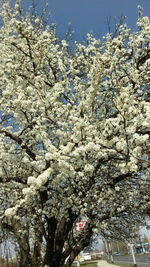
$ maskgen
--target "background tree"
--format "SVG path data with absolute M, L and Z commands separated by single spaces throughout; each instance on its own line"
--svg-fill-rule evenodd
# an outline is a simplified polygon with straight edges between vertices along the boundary
M 138 32 L 131 32 L 126 25 L 121 25 L 118 30 L 118 35 L 113 38 L 109 33 L 103 42 L 87 34 L 88 44 L 75 43 L 74 51 L 70 54 L 68 42 L 57 39 L 54 27 L 44 26 L 40 17 L 25 14 L 20 5 L 20 1 L 16 1 L 15 6 L 11 9 L 8 1 L 5 1 L 1 11 L 1 16 L 3 24 L 0 30 L 0 63 L 0 91 L 1 95 L 0 104 L 1 115 L 0 144 L 1 153 L 0 157 L 1 165 L 0 173 L 1 189 L 6 188 L 10 195 L 7 205 L 3 205 L 1 216 L 2 226 L 9 220 L 12 228 L 13 219 L 21 224 L 20 232 L 28 237 L 24 243 L 27 248 L 26 259 L 20 266 L 37 266 L 31 255 L 31 246 L 28 235 L 28 225 L 32 225 L 35 230 L 41 226 L 41 231 L 38 237 L 37 248 L 40 252 L 42 243 L 46 244 L 44 254 L 40 264 L 52 267 L 71 266 L 74 259 L 83 248 L 89 244 L 93 232 L 97 229 L 103 234 L 113 223 L 112 232 L 116 229 L 115 224 L 126 223 L 126 217 L 136 214 L 144 213 L 149 203 L 149 153 L 150 149 L 149 136 L 149 122 L 150 106 L 149 99 L 150 25 L 147 17 L 143 17 L 140 10 L 137 24 Z M 84 217 L 87 221 L 82 231 L 76 232 L 76 224 Z

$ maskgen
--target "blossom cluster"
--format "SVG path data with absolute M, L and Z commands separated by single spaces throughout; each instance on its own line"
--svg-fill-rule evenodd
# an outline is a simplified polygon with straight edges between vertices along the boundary
M 69 52 L 69 45 L 66 40 L 59 41 L 56 36 L 55 29 L 42 27 L 37 19 L 33 22 L 29 15 L 20 19 L 17 8 L 12 12 L 9 6 L 5 5 L 2 12 L 3 20 L 3 25 L 0 30 L 0 87 L 1 93 L 0 106 L 1 114 L 0 137 L 1 163 L 0 176 L 4 184 L 7 181 L 21 183 L 23 187 L 19 197 L 26 199 L 31 198 L 43 190 L 47 190 L 48 199 L 43 208 L 42 212 L 48 216 L 55 216 L 59 219 L 67 214 L 67 210 L 71 207 L 74 213 L 87 216 L 93 212 L 97 213 L 99 221 L 107 213 L 114 215 L 137 203 L 138 197 L 134 180 L 137 176 L 137 187 L 141 182 L 141 177 L 149 168 L 148 162 L 150 145 L 149 138 L 150 107 L 148 90 L 150 69 L 149 70 L 150 57 L 148 47 L 150 43 L 150 24 L 147 17 L 140 17 L 137 23 L 140 31 L 133 33 L 124 25 L 120 26 L 118 35 L 114 39 L 109 33 L 103 41 L 98 40 L 89 34 L 88 39 L 88 44 L 75 43 L 74 53 Z M 5 216 L 14 216 L 17 206 L 6 209 Z

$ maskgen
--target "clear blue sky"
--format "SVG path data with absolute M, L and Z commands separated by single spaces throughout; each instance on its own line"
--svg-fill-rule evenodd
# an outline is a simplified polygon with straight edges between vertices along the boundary
M 59 35 L 63 36 L 63 34 L 66 30 L 70 21 L 75 32 L 74 38 L 78 40 L 82 40 L 88 32 L 93 32 L 97 36 L 103 35 L 108 31 L 107 22 L 106 22 L 109 17 L 113 21 L 118 18 L 122 15 L 127 16 L 127 23 L 131 28 L 135 28 L 135 24 L 137 17 L 137 5 L 143 6 L 144 10 L 144 15 L 150 16 L 150 0 L 48 0 L 49 8 L 48 8 L 51 12 L 51 21 L 57 23 L 58 27 L 58 31 Z M 39 9 L 47 0 L 37 0 L 37 9 Z M 31 4 L 31 0 L 24 0 L 25 6 Z

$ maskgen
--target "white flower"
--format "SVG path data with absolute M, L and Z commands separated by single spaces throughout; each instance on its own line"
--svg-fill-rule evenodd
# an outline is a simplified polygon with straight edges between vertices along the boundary
M 149 135 L 147 134 L 143 135 L 135 134 L 133 136 L 135 139 L 136 144 L 139 145 L 143 144 L 144 143 L 149 139 Z
M 149 122 L 145 120 L 142 122 L 142 126 L 147 127 L 149 127 Z
M 128 169 L 126 164 L 125 163 L 121 163 L 123 164 L 120 164 L 120 171 L 124 174 L 128 172 Z
M 120 191 L 120 187 L 118 186 L 116 186 L 115 189 L 116 191 Z
M 36 188 L 38 189 L 42 186 L 47 182 L 50 175 L 52 171 L 52 168 L 49 168 L 46 170 L 41 174 L 37 177 L 36 182 Z
M 128 171 L 135 172 L 139 169 L 138 168 L 137 164 L 131 161 L 131 162 L 128 163 L 127 166 Z
M 45 154 L 45 159 L 47 160 L 51 160 L 52 158 L 52 154 L 48 152 L 48 153 Z
M 27 185 L 28 184 L 29 185 L 36 184 L 36 178 L 32 176 L 28 177 Z
M 127 133 L 131 134 L 135 133 L 136 129 L 137 128 L 133 125 L 131 126 L 130 124 L 129 128 L 128 126 L 126 130 L 127 132 Z
M 23 159 L 24 164 L 25 163 L 29 163 L 30 161 L 28 157 L 26 155 Z
M 14 207 L 12 208 L 10 208 L 6 209 L 5 214 L 6 217 L 11 217 L 15 215 L 16 213 L 16 208 Z
M 135 157 L 140 156 L 142 151 L 142 148 L 139 146 L 138 146 L 132 150 L 134 151 L 132 152 Z
M 64 47 L 67 47 L 68 45 L 66 41 L 67 40 L 62 40 L 61 43 Z
M 31 187 L 25 188 L 22 190 L 23 195 L 30 196 L 35 194 L 36 193 L 34 187 L 30 186 Z
M 121 138 L 119 142 L 116 143 L 116 148 L 119 150 L 123 150 L 127 147 L 126 140 L 122 138 Z
M 93 165 L 89 164 L 86 164 L 84 168 L 84 171 L 87 172 L 92 172 L 94 169 Z
M 39 23 L 40 21 L 39 17 L 38 19 L 37 17 L 35 20 L 35 23 Z

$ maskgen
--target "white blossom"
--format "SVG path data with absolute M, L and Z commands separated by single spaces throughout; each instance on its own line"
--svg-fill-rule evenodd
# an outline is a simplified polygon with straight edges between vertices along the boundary
M 5 214 L 6 217 L 13 217 L 16 213 L 16 207 L 12 207 L 14 208 L 10 208 L 6 209 Z
M 11 217 L 20 221 L 25 228 L 28 220 L 30 229 L 34 227 L 34 223 L 39 223 L 43 230 L 48 234 L 48 227 L 52 217 L 56 223 L 55 237 L 61 236 L 61 230 L 72 222 L 67 238 L 72 235 L 75 223 L 83 217 L 88 219 L 87 226 L 92 225 L 94 231 L 109 231 L 109 227 L 115 227 L 114 219 L 121 220 L 118 225 L 125 221 L 125 217 L 121 217 L 123 212 L 127 213 L 126 217 L 138 214 L 144 214 L 142 210 L 148 210 L 147 205 L 150 167 L 149 153 L 150 149 L 149 134 L 150 111 L 149 94 L 149 67 L 148 50 L 150 31 L 149 20 L 140 13 L 137 25 L 140 29 L 133 33 L 125 24 L 120 26 L 115 37 L 109 34 L 101 41 L 88 34 L 86 43 L 75 43 L 70 50 L 68 40 L 59 40 L 53 26 L 43 27 L 42 18 L 33 18 L 29 15 L 20 14 L 17 6 L 12 9 L 6 1 L 1 11 L 3 25 L 0 29 L 0 88 L 1 92 L 0 105 L 0 159 L 1 163 L 0 174 L 2 204 L 1 211 L 2 216 Z M 143 202 L 139 210 L 134 211 L 141 203 L 141 192 L 144 192 Z M 70 244 L 66 238 L 64 248 Z M 57 244 L 59 240 L 53 240 Z

